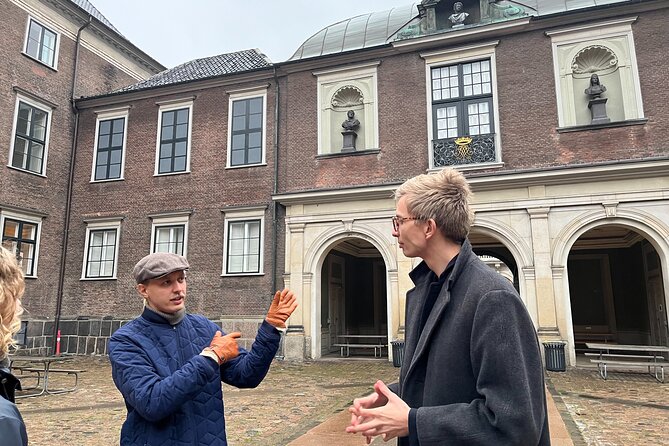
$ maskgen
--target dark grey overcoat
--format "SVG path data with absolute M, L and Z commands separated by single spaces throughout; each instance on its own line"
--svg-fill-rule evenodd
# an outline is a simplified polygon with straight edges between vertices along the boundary
M 434 276 L 423 261 L 409 274 L 416 286 L 407 293 L 405 349 L 399 382 L 390 386 L 414 411 L 416 431 L 409 437 L 400 438 L 398 444 L 427 446 L 446 445 L 477 445 L 496 446 L 511 445 L 534 446 L 550 445 L 542 361 L 535 328 L 523 303 L 511 283 L 483 262 L 473 253 L 470 243 L 466 240 L 427 320 L 424 331 L 419 334 L 419 321 L 429 285 Z

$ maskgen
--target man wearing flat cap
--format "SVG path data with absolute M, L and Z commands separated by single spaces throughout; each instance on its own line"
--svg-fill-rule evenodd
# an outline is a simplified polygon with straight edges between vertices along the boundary
M 187 284 L 186 275 L 189 265 L 185 257 L 170 253 L 155 253 L 142 258 L 133 269 L 137 292 L 144 298 L 144 310 L 140 316 L 117 330 L 109 340 L 109 350 L 113 379 L 124 398 L 128 414 L 121 430 L 120 445 L 198 445 L 227 446 L 221 381 L 240 388 L 252 388 L 258 386 L 267 373 L 279 346 L 281 328 L 297 306 L 295 295 L 288 289 L 276 292 L 265 320 L 260 326 L 252 348 L 248 351 L 238 346 L 239 332 L 223 334 L 218 326 L 203 316 L 186 313 L 185 306 Z

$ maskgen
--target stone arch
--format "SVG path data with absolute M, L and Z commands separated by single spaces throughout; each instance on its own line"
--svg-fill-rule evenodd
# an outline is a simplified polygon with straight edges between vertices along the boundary
M 667 260 L 669 256 L 669 228 L 650 213 L 642 210 L 634 209 L 619 209 L 616 203 L 609 205 L 604 205 L 604 209 L 591 211 L 577 216 L 558 233 L 554 243 L 552 261 L 553 268 L 562 272 L 561 276 L 563 293 L 561 297 L 555 297 L 563 299 L 561 307 L 566 326 L 560 328 L 565 330 L 568 343 L 570 362 L 573 366 L 576 359 L 574 343 L 572 312 L 567 269 L 567 260 L 573 246 L 578 239 L 587 232 L 600 226 L 617 225 L 633 229 L 640 234 L 654 247 L 660 258 L 662 273 L 662 279 L 665 286 L 665 302 L 669 302 L 669 267 Z
M 306 249 L 303 264 L 303 275 L 313 278 L 310 282 L 311 296 L 318 296 L 322 279 L 321 274 L 323 264 L 329 252 L 338 242 L 352 238 L 358 238 L 369 242 L 380 254 L 386 266 L 386 314 L 388 330 L 392 330 L 391 312 L 393 294 L 394 292 L 390 282 L 390 277 L 397 274 L 397 260 L 390 250 L 391 246 L 387 242 L 387 237 L 372 227 L 343 222 L 345 224 L 329 228 L 320 233 Z M 309 335 L 312 339 L 311 346 L 311 357 L 315 359 L 321 356 L 320 348 L 321 344 L 320 328 L 321 304 L 321 299 L 312 298 L 309 313 L 312 322 Z M 387 333 L 390 339 L 391 333 Z
M 477 216 L 472 227 L 475 231 L 491 237 L 501 242 L 510 252 L 516 262 L 518 278 L 519 293 L 531 316 L 534 321 L 538 321 L 537 307 L 535 299 L 531 299 L 528 288 L 528 277 L 526 277 L 526 271 L 534 267 L 532 251 L 526 242 L 514 229 L 502 224 L 498 221 L 490 218 L 480 217 Z

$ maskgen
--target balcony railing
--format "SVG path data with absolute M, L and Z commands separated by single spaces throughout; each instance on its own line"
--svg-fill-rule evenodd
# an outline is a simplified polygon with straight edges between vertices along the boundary
M 443 167 L 455 165 L 461 165 L 487 163 L 497 162 L 495 143 L 495 134 L 480 135 L 454 138 L 447 139 L 433 140 L 432 144 L 433 150 L 433 167 Z

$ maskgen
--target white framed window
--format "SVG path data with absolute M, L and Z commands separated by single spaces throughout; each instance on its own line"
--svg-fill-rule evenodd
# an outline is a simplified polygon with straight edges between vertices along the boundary
M 0 211 L 0 225 L 2 228 L 2 246 L 15 254 L 17 258 L 19 265 L 22 269 L 26 277 L 34 278 L 37 277 L 37 268 L 39 253 L 39 242 L 41 229 L 42 219 L 36 216 L 5 210 Z
M 85 244 L 85 250 L 83 258 L 82 280 L 116 279 L 117 271 L 119 239 L 121 223 L 120 219 L 116 220 L 94 221 L 87 221 Z
M 190 156 L 193 100 L 176 102 L 172 101 L 165 103 L 159 104 L 157 140 L 156 154 L 155 175 L 164 175 L 190 173 Z
M 236 91 L 229 91 L 228 121 L 227 168 L 261 165 L 266 164 L 266 129 L 267 87 L 259 89 Z
M 644 119 L 644 112 L 632 26 L 638 17 L 628 17 L 608 21 L 592 22 L 572 27 L 553 30 L 545 33 L 551 38 L 558 109 L 558 126 L 562 128 L 592 124 L 592 115 L 589 106 L 589 96 L 584 92 L 590 85 L 591 75 L 596 74 L 601 85 L 606 86 L 606 92 L 600 96 L 606 100 L 606 112 L 610 122 L 639 120 Z
M 264 275 L 263 266 L 264 252 L 264 218 L 266 206 L 249 208 L 229 208 L 225 210 L 224 233 L 223 276 L 242 275 Z
M 24 48 L 24 53 L 34 59 L 54 69 L 57 69 L 58 51 L 60 38 L 60 34 L 50 29 L 33 18 L 29 18 L 27 23 L 26 36 Z
M 455 165 L 461 170 L 502 166 L 501 143 L 499 121 L 496 69 L 496 56 L 495 51 L 498 41 L 493 41 L 421 54 L 426 63 L 426 86 L 428 110 L 427 132 L 428 136 L 429 170 L 438 170 L 444 167 Z
M 317 77 L 318 99 L 318 155 L 324 155 L 345 152 L 342 131 L 342 123 L 347 120 L 349 111 L 353 111 L 354 117 L 359 122 L 355 129 L 356 136 L 355 151 L 379 149 L 378 112 L 378 66 L 380 62 L 373 62 L 354 66 L 338 67 L 312 73 Z
M 22 95 L 17 95 L 14 117 L 13 130 L 13 136 L 10 151 L 9 166 L 18 169 L 45 177 L 51 119 L 52 108 L 31 99 Z
M 121 110 L 97 112 L 96 128 L 93 163 L 91 177 L 91 182 L 118 180 L 122 180 L 124 173 L 124 165 L 127 131 L 128 107 Z
M 151 253 L 160 252 L 169 252 L 183 256 L 187 256 L 188 233 L 188 226 L 190 213 L 185 214 L 176 214 L 170 215 L 152 216 Z

